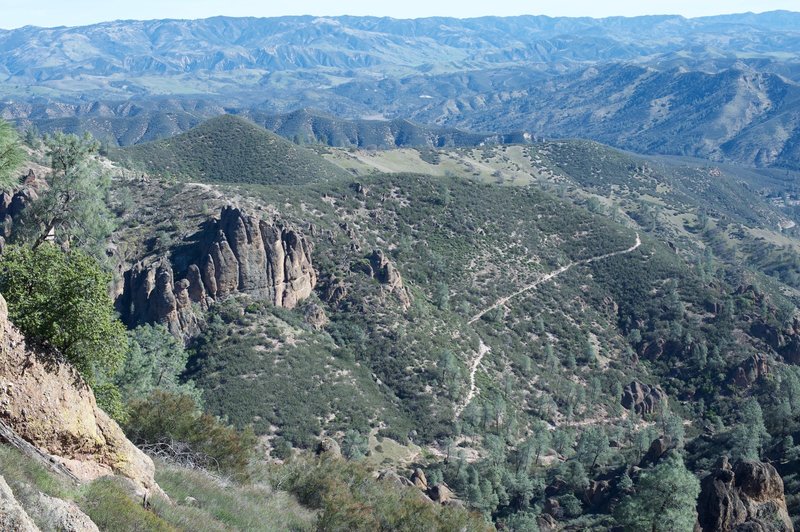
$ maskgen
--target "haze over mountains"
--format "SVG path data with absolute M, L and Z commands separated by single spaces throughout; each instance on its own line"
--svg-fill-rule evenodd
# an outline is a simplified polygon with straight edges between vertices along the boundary
M 201 20 L 118 21 L 77 28 L 25 28 L 0 32 L 0 88 L 6 95 L 0 116 L 45 130 L 88 130 L 111 144 L 126 145 L 180 133 L 209 117 L 228 112 L 242 113 L 290 137 L 309 138 L 308 131 L 285 127 L 286 119 L 271 116 L 310 107 L 342 119 L 410 119 L 426 127 L 438 125 L 489 135 L 523 131 L 539 137 L 587 137 L 635 151 L 698 156 L 755 165 L 797 168 L 799 139 L 800 13 L 774 12 L 689 19 L 675 16 L 600 19 L 532 17 L 460 19 L 440 18 L 409 20 L 361 17 L 216 18 Z M 444 142 L 429 134 L 401 136 L 393 145 L 474 144 L 475 138 L 446 132 Z M 314 139 L 336 145 L 382 146 L 388 142 L 359 142 L 338 134 Z

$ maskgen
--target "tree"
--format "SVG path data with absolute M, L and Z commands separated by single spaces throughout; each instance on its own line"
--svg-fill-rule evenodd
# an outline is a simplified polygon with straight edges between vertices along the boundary
M 105 241 L 113 229 L 112 217 L 106 201 L 111 180 L 93 157 L 99 145 L 88 133 L 82 137 L 72 134 L 57 133 L 44 139 L 45 148 L 52 170 L 47 179 L 48 188 L 41 192 L 40 197 L 24 210 L 19 224 L 15 224 L 16 238 L 36 249 L 50 239 L 65 247 L 85 249 L 97 257 L 102 256 Z
M 20 166 L 25 161 L 25 153 L 20 144 L 19 138 L 15 130 L 9 123 L 4 120 L 0 119 L 0 189 L 10 188 L 14 183 L 15 174 Z
M 351 429 L 346 432 L 341 446 L 342 453 L 347 459 L 357 460 L 363 458 L 368 453 L 368 439 L 363 435 L 357 431 Z
M 156 389 L 158 389 L 195 396 L 199 404 L 199 392 L 193 385 L 180 383 L 180 375 L 185 371 L 188 355 L 182 343 L 169 333 L 165 326 L 148 324 L 129 331 L 129 350 L 122 369 L 114 378 L 114 382 L 126 401 L 146 396 Z
M 72 364 L 90 384 L 94 384 L 98 376 L 114 374 L 123 363 L 128 344 L 124 326 L 117 318 L 108 290 L 111 276 L 102 270 L 96 260 L 77 250 L 68 254 L 53 245 L 45 245 L 36 249 L 14 246 L 6 248 L 0 258 L 0 291 L 8 301 L 10 319 L 27 337 L 56 349 Z
M 616 519 L 627 531 L 678 532 L 692 532 L 697 518 L 696 511 L 696 502 L 700 489 L 699 481 L 685 466 L 681 457 L 674 454 L 649 470 L 642 471 L 634 485 L 634 494 L 626 497 L 613 513 Z
M 576 451 L 576 458 L 582 462 L 584 466 L 588 466 L 590 471 L 594 471 L 596 466 L 603 463 L 609 452 L 610 446 L 609 440 L 607 435 L 603 429 L 599 427 L 590 427 L 580 434 Z
M 735 457 L 751 459 L 759 459 L 761 454 L 762 448 L 770 436 L 764 424 L 763 413 L 758 401 L 754 398 L 749 398 L 741 407 L 739 414 L 739 422 L 734 429 L 732 433 L 731 443 L 733 448 L 732 450 Z

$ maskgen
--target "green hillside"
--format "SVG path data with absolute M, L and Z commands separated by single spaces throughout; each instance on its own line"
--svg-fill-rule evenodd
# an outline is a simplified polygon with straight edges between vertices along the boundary
M 154 175 L 171 176 L 190 181 L 226 183 L 298 184 L 340 176 L 346 173 L 308 150 L 296 146 L 290 142 L 242 118 L 229 115 L 225 115 L 208 120 L 197 127 L 171 138 L 111 151 L 110 157 L 125 165 Z

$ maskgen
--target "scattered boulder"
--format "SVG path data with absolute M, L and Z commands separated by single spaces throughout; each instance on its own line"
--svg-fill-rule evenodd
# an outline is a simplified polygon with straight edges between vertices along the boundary
M 325 457 L 334 459 L 338 459 L 342 457 L 340 446 L 333 438 L 325 437 L 317 445 L 315 451 L 317 456 Z
M 756 461 L 742 460 L 733 469 L 727 459 L 723 457 L 714 471 L 703 480 L 700 496 L 698 500 L 698 522 L 702 532 L 719 532 L 733 530 L 743 531 L 748 530 L 768 532 L 793 532 L 793 526 L 787 510 L 782 479 L 772 465 Z
M 151 490 L 160 491 L 154 479 L 154 466 L 152 460 L 129 441 L 117 424 L 97 406 L 93 392 L 73 367 L 50 354 L 46 355 L 28 348 L 22 335 L 8 320 L 5 302 L 0 295 L 0 421 L 18 437 L 34 446 L 81 480 L 91 480 L 109 474 L 117 474 L 131 479 L 142 493 Z
M 11 489 L 6 482 L 4 478 L 0 475 L 0 530 L 19 532 L 38 532 L 39 529 L 20 505 L 15 498 Z
M 622 398 L 622 406 L 641 415 L 646 415 L 655 413 L 660 404 L 667 399 L 666 393 L 658 385 L 652 386 L 634 381 L 625 387 Z

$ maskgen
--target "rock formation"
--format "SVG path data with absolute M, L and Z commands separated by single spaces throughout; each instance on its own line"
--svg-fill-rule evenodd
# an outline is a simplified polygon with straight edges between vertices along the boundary
M 94 394 L 73 367 L 50 356 L 41 354 L 26 347 L 24 338 L 8 320 L 5 301 L 0 295 L 0 413 L 0 421 L 18 436 L 48 455 L 53 461 L 62 465 L 80 480 L 89 480 L 109 474 L 116 474 L 132 479 L 142 491 L 159 490 L 154 480 L 154 466 L 152 460 L 130 442 L 116 423 L 96 405 Z
M 224 207 L 219 220 L 214 221 L 195 244 L 175 252 L 170 259 L 162 257 L 139 262 L 126 273 L 122 295 L 118 299 L 118 307 L 125 321 L 130 324 L 152 322 L 165 324 L 174 335 L 189 338 L 197 332 L 199 324 L 193 307 L 205 308 L 234 294 L 244 294 L 269 300 L 278 307 L 292 308 L 310 295 L 317 281 L 317 277 L 311 262 L 311 247 L 304 237 L 294 230 L 266 222 L 232 207 Z M 175 264 L 184 266 L 176 269 Z
M 757 353 L 745 360 L 741 365 L 736 368 L 734 373 L 731 378 L 732 382 L 737 386 L 743 388 L 747 388 L 753 385 L 760 379 L 769 375 L 769 362 L 768 358 L 765 354 Z
M 1 475 L 0 478 L 0 530 L 20 532 L 39 532 L 38 528 L 25 511 L 16 500 L 11 489 Z
M 411 302 L 408 294 L 404 286 L 402 278 L 399 272 L 392 262 L 389 260 L 381 250 L 374 250 L 369 258 L 371 269 L 371 275 L 383 285 L 389 293 L 395 294 L 405 309 L 409 307 Z
M 641 415 L 647 415 L 656 412 L 659 405 L 667 399 L 666 393 L 658 386 L 652 386 L 634 381 L 625 387 L 622 398 L 622 406 L 630 410 L 631 408 L 637 413 Z
M 787 511 L 783 482 L 780 476 L 772 465 L 756 461 L 746 460 L 739 462 L 733 470 L 727 459 L 723 458 L 715 470 L 703 480 L 701 492 L 698 501 L 698 521 L 702 532 L 742 531 L 777 532 L 790 532 L 794 530 Z

